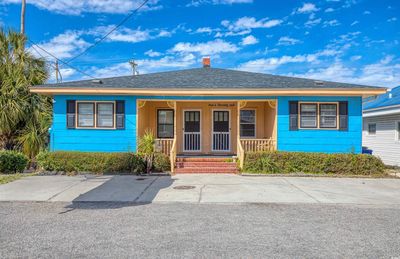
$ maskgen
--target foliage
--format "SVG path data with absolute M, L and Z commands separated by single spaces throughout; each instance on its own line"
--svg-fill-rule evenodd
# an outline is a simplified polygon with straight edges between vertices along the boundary
M 50 98 L 30 93 L 29 86 L 44 83 L 48 77 L 45 60 L 33 56 L 31 52 L 25 48 L 26 40 L 25 36 L 16 32 L 8 31 L 7 33 L 0 29 L 0 149 L 21 149 L 28 156 L 32 158 L 45 146 L 48 136 L 47 132 L 51 122 L 51 108 L 52 104 Z
M 155 138 L 153 132 L 150 130 L 146 130 L 145 134 L 139 139 L 138 150 L 139 154 L 143 157 L 146 162 L 146 172 L 148 175 L 151 171 L 153 167 L 153 163 L 155 150 Z
M 154 171 L 160 172 L 169 171 L 171 170 L 170 159 L 166 154 L 162 153 L 154 153 L 153 167 Z
M 245 158 L 243 171 L 253 173 L 276 174 L 276 173 L 285 174 L 295 173 L 318 174 L 354 175 L 374 175 L 383 174 L 385 167 L 382 161 L 378 158 L 371 155 L 353 154 L 333 154 L 317 153 L 295 152 L 283 152 L 276 151 L 272 152 L 268 152 L 250 153 L 246 154 Z
M 9 151 L 3 150 L 5 151 L 0 151 L 0 173 L 10 174 L 12 173 L 23 172 L 23 171 L 26 167 L 28 163 L 28 159 L 24 154 L 14 151 Z
M 37 160 L 39 167 L 45 170 L 50 171 L 77 172 L 109 173 L 129 173 L 138 174 L 144 172 L 145 168 L 145 164 L 143 160 L 139 155 L 132 153 L 115 153 L 85 152 L 42 152 L 37 156 Z

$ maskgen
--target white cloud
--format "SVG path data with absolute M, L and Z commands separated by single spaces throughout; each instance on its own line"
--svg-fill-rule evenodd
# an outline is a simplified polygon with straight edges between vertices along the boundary
M 193 43 L 181 42 L 176 44 L 170 51 L 171 52 L 186 53 L 198 53 L 201 55 L 208 55 L 227 52 L 237 52 L 239 49 L 236 45 L 220 39 L 217 39 L 212 41 L 201 43 Z
M 307 27 L 312 27 L 320 23 L 321 23 L 321 18 L 317 18 L 319 19 L 309 20 L 305 23 L 306 28 Z
M 278 41 L 278 42 L 277 46 L 278 45 L 286 46 L 293 45 L 301 43 L 301 41 L 297 39 L 291 38 L 287 36 L 283 36 L 285 37 L 281 37 Z
M 353 26 L 359 23 L 360 22 L 356 20 L 356 21 L 353 22 L 349 25 L 352 26 Z
M 391 17 L 393 18 L 390 18 L 386 21 L 389 22 L 393 22 L 397 21 L 397 18 L 395 17 Z
M 163 57 L 159 59 L 146 59 L 134 60 L 138 65 L 138 70 L 140 74 L 163 71 L 173 69 L 181 69 L 190 67 L 196 63 L 196 57 L 192 54 L 188 54 L 180 56 L 169 56 Z M 110 66 L 101 68 L 95 67 L 91 67 L 91 73 L 96 77 L 109 77 L 127 75 L 132 75 L 132 69 L 128 62 L 120 63 Z
M 237 67 L 238 70 L 242 70 L 256 72 L 269 72 L 274 70 L 283 65 L 291 63 L 304 63 L 317 64 L 321 61 L 319 59 L 322 57 L 331 57 L 339 54 L 339 51 L 334 50 L 330 49 L 325 49 L 312 54 L 297 55 L 293 56 L 287 56 L 287 55 L 280 57 L 264 58 L 253 60 L 248 61 L 243 63 Z
M 289 75 L 323 80 L 344 82 L 377 86 L 392 87 L 400 85 L 400 64 L 395 62 L 394 61 L 393 56 L 386 56 L 376 63 L 366 65 L 358 70 L 352 67 L 348 67 L 341 62 L 337 61 L 328 67 L 317 69 L 311 69 L 307 72 L 303 74 L 289 74 Z
M 298 13 L 309 13 L 314 12 L 320 10 L 314 5 L 316 4 L 310 3 L 304 3 L 302 7 L 299 8 L 295 11 Z
M 323 23 L 323 27 L 333 26 L 337 26 L 340 25 L 340 21 L 339 23 L 335 18 L 334 20 L 326 21 Z
M 244 45 L 253 45 L 258 43 L 259 42 L 258 39 L 251 35 L 248 36 L 243 38 L 241 44 Z
M 192 0 L 189 4 L 185 5 L 188 7 L 192 6 L 196 7 L 201 5 L 208 4 L 221 5 L 219 4 L 225 5 L 240 4 L 253 3 L 253 0 Z
M 212 28 L 208 27 L 200 27 L 202 28 L 198 28 L 195 32 L 196 33 L 205 33 L 209 34 L 213 32 L 214 30 Z
M 81 38 L 80 37 L 82 33 L 75 31 L 67 31 L 64 33 L 56 36 L 46 43 L 37 44 L 42 48 L 49 52 L 58 58 L 62 59 L 65 58 L 69 58 L 81 51 L 90 45 L 90 44 Z M 36 50 L 43 56 L 50 57 L 48 54 L 36 47 L 35 49 L 36 51 L 32 51 L 33 55 L 37 55 Z
M 157 57 L 162 55 L 162 53 L 155 51 L 154 51 L 151 49 L 147 51 L 146 50 L 145 55 L 146 55 L 150 57 Z
M 71 15 L 79 15 L 83 13 L 102 13 L 121 14 L 125 14 L 130 12 L 139 7 L 144 1 L 138 0 L 82 0 L 78 1 L 66 0 L 32 0 L 26 2 L 37 7 L 37 8 L 46 10 L 60 14 Z M 151 0 L 141 8 L 140 11 L 152 10 L 162 8 L 158 4 L 158 0 Z M 2 0 L 0 4 L 19 4 L 22 2 L 19 0 Z
M 351 61 L 356 61 L 361 59 L 363 57 L 360 55 L 356 55 L 351 57 Z
M 264 18 L 260 20 L 256 20 L 256 18 L 252 17 L 242 17 L 237 20 L 233 22 L 231 22 L 227 20 L 222 21 L 221 23 L 224 27 L 228 28 L 229 31 L 233 31 L 235 32 L 252 29 L 259 28 L 269 28 L 277 26 L 281 24 L 282 20 L 275 19 L 271 20 Z
M 368 15 L 372 13 L 371 12 L 367 10 L 363 12 L 364 15 Z
M 332 8 L 329 8 L 325 9 L 326 14 L 327 13 L 336 11 Z
M 109 41 L 130 42 L 132 43 L 141 42 L 161 37 L 169 37 L 173 33 L 165 30 L 143 30 L 139 28 L 135 29 L 125 28 L 127 27 L 121 27 L 116 30 L 109 35 L 106 40 Z M 99 36 L 99 37 L 104 35 L 113 29 L 116 25 L 110 25 L 108 26 L 99 26 L 84 32 L 88 35 Z

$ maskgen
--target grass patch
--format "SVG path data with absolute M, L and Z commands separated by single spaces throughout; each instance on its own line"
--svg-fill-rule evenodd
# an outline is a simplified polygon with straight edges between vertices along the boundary
M 0 174 L 0 184 L 5 184 L 19 179 L 24 177 L 36 175 L 33 173 L 26 174 L 22 173 L 18 173 L 16 174 Z

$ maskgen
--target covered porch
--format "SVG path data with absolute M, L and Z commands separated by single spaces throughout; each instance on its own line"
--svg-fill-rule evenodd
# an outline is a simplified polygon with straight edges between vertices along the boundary
M 277 118 L 277 99 L 269 100 L 220 100 L 200 101 L 194 100 L 172 101 L 156 100 L 137 100 L 137 136 L 139 140 L 147 131 L 152 132 L 156 138 L 156 150 L 170 156 L 172 166 L 171 171 L 173 171 L 177 156 L 224 156 L 237 157 L 242 164 L 245 152 L 276 150 Z

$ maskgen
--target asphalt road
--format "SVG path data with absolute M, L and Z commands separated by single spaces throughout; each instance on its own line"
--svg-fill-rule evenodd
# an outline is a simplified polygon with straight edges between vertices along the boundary
M 383 258 L 400 257 L 400 207 L 392 206 L 373 206 L 302 204 L 186 204 L 180 203 L 158 204 L 106 203 L 41 203 L 1 202 L 0 207 L 0 258 L 32 257 L 43 258 L 65 257 L 72 258 L 82 257 L 97 258 L 124 258 L 128 257 L 143 258 L 264 258 L 268 257 L 285 258 Z

